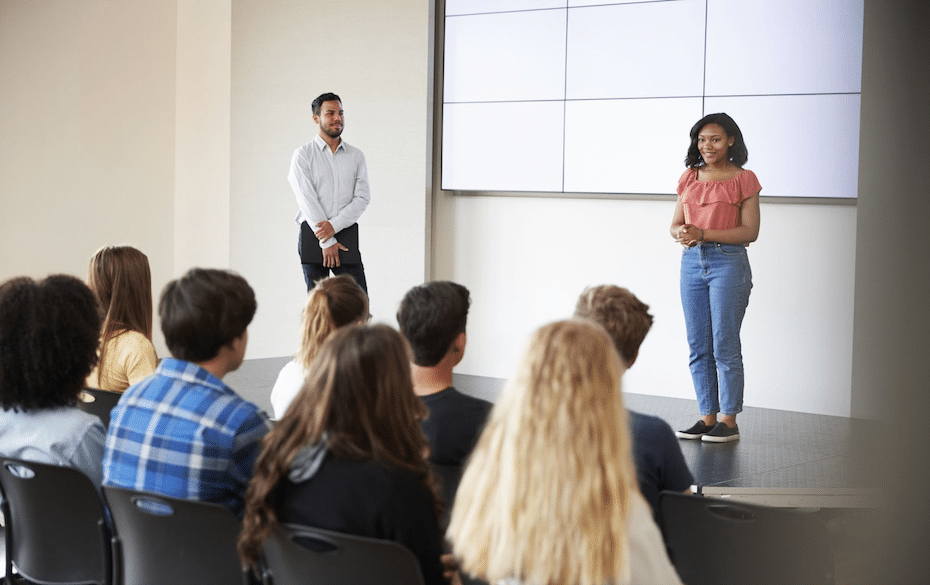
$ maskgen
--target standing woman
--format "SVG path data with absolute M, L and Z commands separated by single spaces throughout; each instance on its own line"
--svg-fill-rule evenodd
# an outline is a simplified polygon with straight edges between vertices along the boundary
M 438 520 L 441 510 L 436 481 L 427 459 L 428 444 L 420 425 L 427 409 L 413 391 L 407 345 L 400 333 L 385 325 L 353 325 L 337 329 L 322 345 L 303 388 L 271 432 L 263 440 L 261 453 L 247 491 L 239 551 L 244 564 L 254 565 L 262 552 L 263 543 L 278 522 L 301 524 L 334 531 L 395 541 L 410 549 L 419 560 L 426 585 L 445 585 L 441 555 L 441 536 Z
M 638 487 L 625 408 L 622 401 L 621 377 L 625 369 L 605 329 L 586 319 L 551 323 L 537 330 L 527 344 L 516 375 L 494 407 L 460 482 L 447 535 L 465 572 L 491 583 L 524 584 L 617 585 L 652 583 L 667 585 L 680 584 L 650 510 Z
M 310 370 L 310 366 L 324 341 L 335 330 L 346 325 L 363 323 L 367 321 L 369 313 L 368 297 L 352 276 L 345 274 L 319 279 L 308 295 L 303 312 L 303 316 L 300 347 L 294 359 L 286 364 L 279 373 L 270 395 L 270 399 L 276 419 L 280 419 L 300 390 Z
M 154 373 L 158 361 L 152 341 L 153 309 L 151 277 L 148 259 L 141 251 L 129 246 L 107 246 L 97 251 L 90 260 L 88 271 L 88 284 L 95 295 L 104 315 L 99 362 L 86 381 L 86 386 L 111 391 L 122 392 L 131 385 Z
M 675 433 L 681 439 L 698 439 L 708 442 L 728 442 L 740 438 L 736 417 L 743 405 L 744 374 L 740 338 L 740 329 L 753 285 L 746 247 L 758 237 L 760 218 L 759 196 L 761 185 L 753 172 L 743 167 L 749 156 L 741 131 L 733 119 L 725 113 L 708 114 L 696 123 L 690 131 L 691 142 L 685 161 L 687 169 L 680 178 L 677 190 L 679 195 L 670 229 L 671 236 L 683 246 L 680 280 L 681 295 L 690 350 L 690 368 L 701 417 L 692 427 Z

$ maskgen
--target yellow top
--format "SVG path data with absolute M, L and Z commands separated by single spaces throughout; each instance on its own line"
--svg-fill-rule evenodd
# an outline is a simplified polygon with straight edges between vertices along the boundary
M 85 381 L 87 387 L 96 388 L 112 391 L 122 392 L 131 385 L 154 373 L 158 361 L 154 347 L 151 342 L 141 333 L 134 331 L 127 331 L 107 340 L 106 363 L 97 365 Z M 97 376 L 102 367 L 102 374 L 98 383 Z

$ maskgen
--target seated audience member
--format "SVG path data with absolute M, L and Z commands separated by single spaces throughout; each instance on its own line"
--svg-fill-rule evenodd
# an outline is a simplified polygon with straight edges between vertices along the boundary
M 129 246 L 111 246 L 99 249 L 90 260 L 88 271 L 88 284 L 95 295 L 104 315 L 98 364 L 87 379 L 86 385 L 93 388 L 121 392 L 131 385 L 154 373 L 158 360 L 152 343 L 153 307 L 150 269 L 147 257 L 141 251 Z
M 108 431 L 104 463 L 104 484 L 181 498 L 219 503 L 241 517 L 244 493 L 260 449 L 260 440 L 272 426 L 266 415 L 255 405 L 243 399 L 220 380 L 242 364 L 247 344 L 247 329 L 257 308 L 253 290 L 242 277 L 227 271 L 195 268 L 165 286 L 159 304 L 159 314 L 166 343 L 173 357 L 163 359 L 153 375 L 128 388 L 113 411 Z
M 658 498 L 661 491 L 668 490 L 689 493 L 694 479 L 685 461 L 678 441 L 669 424 L 657 417 L 629 410 L 629 421 L 633 444 L 633 452 L 640 490 L 653 510 L 654 516 L 658 518 Z M 591 319 L 604 327 L 610 336 L 626 368 L 631 367 L 638 356 L 639 349 L 653 323 L 649 308 L 627 289 L 612 285 L 601 285 L 586 289 L 579 298 L 575 310 L 575 317 Z
M 588 585 L 658 583 L 666 585 L 680 583 L 649 508 L 637 488 L 621 388 L 623 365 L 603 328 L 583 319 L 549 323 L 532 334 L 514 379 L 505 387 L 469 460 L 458 491 L 447 535 L 464 572 L 489 582 Z
M 99 487 L 101 482 L 105 434 L 103 425 L 98 417 L 81 411 L 76 405 L 86 377 L 96 362 L 101 320 L 93 293 L 83 282 L 71 276 L 53 275 L 39 282 L 27 277 L 14 278 L 0 285 L 0 405 L 0 454 L 25 460 L 71 466 L 81 470 Z
M 353 325 L 338 329 L 324 342 L 312 366 L 304 387 L 274 429 L 264 439 L 253 479 L 249 485 L 239 549 L 244 564 L 254 564 L 261 553 L 263 543 L 277 522 L 294 523 L 369 537 L 396 541 L 410 549 L 419 560 L 426 585 L 444 584 L 441 555 L 441 535 L 438 523 L 440 507 L 432 471 L 425 457 L 427 445 L 419 424 L 426 411 L 413 392 L 406 346 L 400 334 L 386 325 Z
M 431 448 L 430 461 L 437 465 L 462 466 L 471 452 L 492 406 L 489 402 L 459 392 L 453 386 L 453 368 L 463 359 L 466 343 L 466 323 L 470 303 L 469 292 L 463 285 L 446 281 L 434 281 L 417 286 L 408 291 L 402 300 L 397 315 L 400 330 L 411 346 L 413 357 L 412 371 L 414 390 L 430 411 L 422 426 Z
M 275 418 L 280 419 L 302 387 L 312 362 L 321 345 L 330 334 L 338 328 L 346 325 L 366 322 L 368 318 L 368 297 L 350 275 L 344 274 L 318 280 L 313 288 L 308 294 L 303 312 L 303 320 L 300 347 L 294 359 L 284 366 L 280 372 L 272 390 L 270 398 Z

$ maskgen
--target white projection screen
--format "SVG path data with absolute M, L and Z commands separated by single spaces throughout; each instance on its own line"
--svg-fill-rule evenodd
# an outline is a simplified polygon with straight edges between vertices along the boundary
M 762 196 L 851 199 L 857 194 L 863 17 L 864 0 L 652 0 L 634 2 L 583 0 L 445 0 L 444 24 L 441 169 L 441 189 L 452 191 L 625 194 L 673 194 L 684 165 L 690 127 L 706 113 L 728 112 L 741 127 L 750 154 L 746 167 L 755 171 L 764 186 Z

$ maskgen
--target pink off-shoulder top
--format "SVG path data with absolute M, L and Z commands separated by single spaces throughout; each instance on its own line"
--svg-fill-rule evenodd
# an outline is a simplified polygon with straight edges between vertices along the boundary
M 682 204 L 685 222 L 699 228 L 718 230 L 731 229 L 739 226 L 741 205 L 744 200 L 758 194 L 762 188 L 755 174 L 750 170 L 744 169 L 731 179 L 720 181 L 697 181 L 697 170 L 688 168 L 680 177 L 677 189 L 679 200 Z

